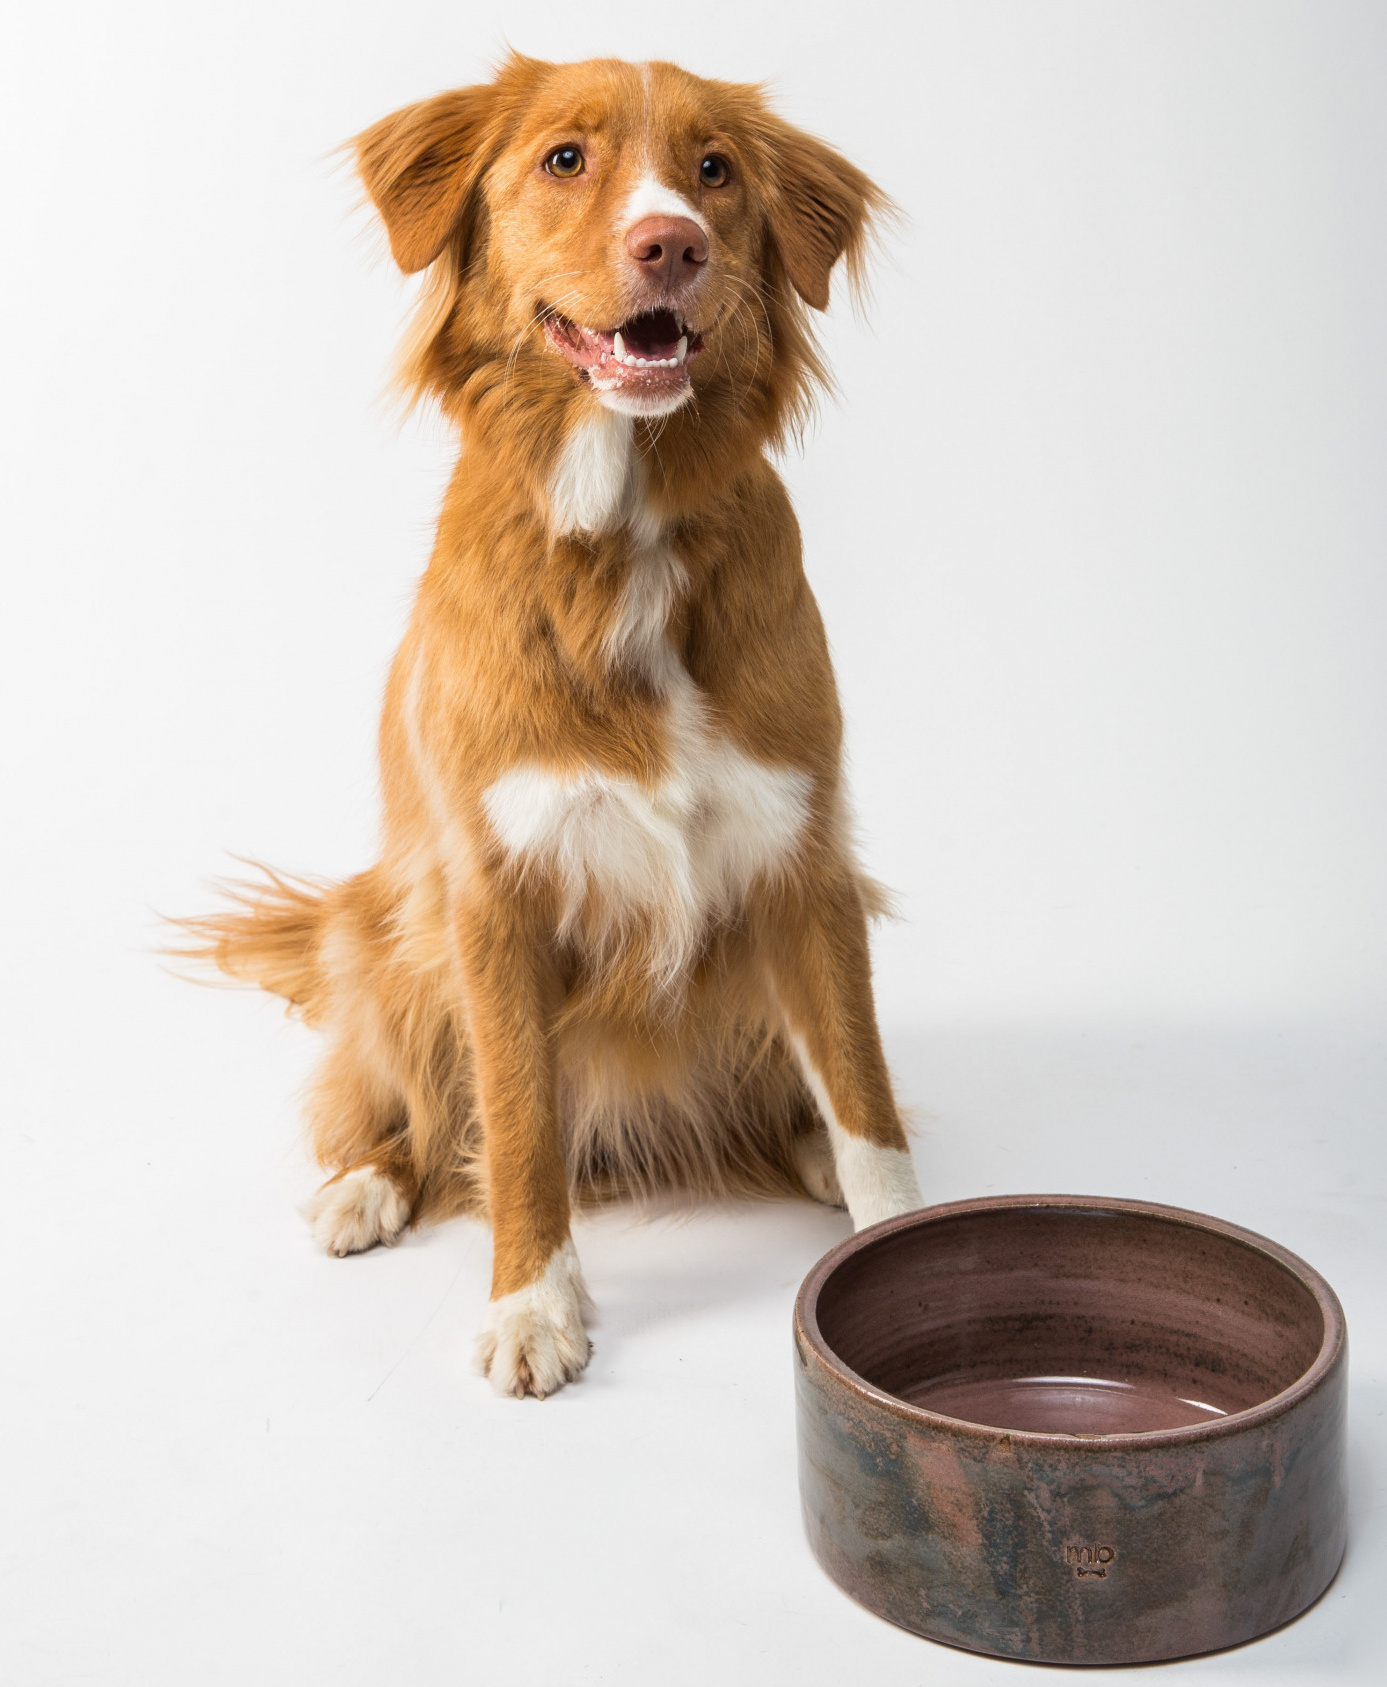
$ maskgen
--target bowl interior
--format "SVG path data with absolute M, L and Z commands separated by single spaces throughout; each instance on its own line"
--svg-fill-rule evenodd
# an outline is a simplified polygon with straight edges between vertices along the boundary
M 1206 1422 L 1258 1405 L 1293 1385 L 1314 1362 L 1325 1336 L 1325 1319 L 1315 1295 L 1286 1265 L 1241 1240 L 1181 1219 L 1118 1209 L 1029 1206 L 978 1210 L 928 1219 L 873 1240 L 845 1257 L 820 1286 L 815 1315 L 824 1341 L 850 1369 L 885 1392 L 943 1415 L 1004 1429 L 1083 1435 L 1143 1433 Z

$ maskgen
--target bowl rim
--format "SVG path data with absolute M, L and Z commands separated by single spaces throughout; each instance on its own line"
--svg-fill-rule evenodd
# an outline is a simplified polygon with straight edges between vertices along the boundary
M 1341 1361 L 1346 1347 L 1346 1322 L 1340 1301 L 1329 1283 L 1302 1258 L 1260 1233 L 1197 1211 L 1147 1201 L 1068 1194 L 1019 1194 L 978 1197 L 923 1208 L 867 1226 L 827 1252 L 806 1275 L 795 1301 L 794 1322 L 797 1343 L 810 1349 L 835 1378 L 852 1393 L 912 1425 L 933 1427 L 991 1443 L 1005 1441 L 1029 1445 L 1112 1451 L 1147 1449 L 1200 1443 L 1250 1430 L 1280 1416 L 1314 1391 Z M 1174 1429 L 1095 1435 L 1018 1430 L 956 1418 L 913 1404 L 876 1386 L 849 1367 L 824 1338 L 817 1321 L 818 1297 L 830 1277 L 849 1258 L 892 1234 L 957 1216 L 1016 1209 L 1086 1211 L 1134 1214 L 1218 1234 L 1269 1258 L 1290 1272 L 1316 1299 L 1324 1320 L 1324 1338 L 1314 1361 L 1288 1388 L 1246 1410 Z

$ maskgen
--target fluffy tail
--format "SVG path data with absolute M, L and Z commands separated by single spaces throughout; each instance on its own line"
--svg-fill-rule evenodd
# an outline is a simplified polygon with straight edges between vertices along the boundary
M 328 886 L 285 876 L 252 862 L 265 881 L 228 883 L 222 887 L 233 905 L 224 912 L 174 921 L 192 941 L 172 951 L 182 959 L 212 964 L 231 977 L 257 985 L 286 999 L 310 1024 L 323 995 L 324 977 L 320 961 L 320 946 L 326 923 Z

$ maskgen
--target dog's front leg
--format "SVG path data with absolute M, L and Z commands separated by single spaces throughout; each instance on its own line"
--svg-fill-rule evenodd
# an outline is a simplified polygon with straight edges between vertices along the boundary
M 561 992 L 547 938 L 533 910 L 501 888 L 483 883 L 469 887 L 454 915 L 484 1139 L 494 1243 L 492 1295 L 478 1344 L 478 1359 L 498 1394 L 546 1396 L 577 1376 L 588 1362 L 590 1346 L 583 1322 L 586 1294 L 569 1230 L 569 1202 L 557 1107 L 553 1030 Z
M 873 1003 L 865 910 L 856 883 L 844 874 L 812 889 L 782 911 L 769 942 L 774 989 L 801 1068 L 828 1130 L 837 1178 L 856 1230 L 921 1206 L 922 1200 L 881 1045 Z

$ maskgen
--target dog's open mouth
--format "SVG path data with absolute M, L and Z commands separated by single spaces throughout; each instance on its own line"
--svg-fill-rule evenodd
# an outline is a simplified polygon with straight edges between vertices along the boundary
M 623 389 L 635 392 L 670 393 L 688 384 L 688 364 L 703 348 L 703 338 L 670 309 L 660 309 L 639 314 L 611 330 L 590 329 L 552 312 L 545 316 L 546 340 L 584 378 L 603 391 Z

